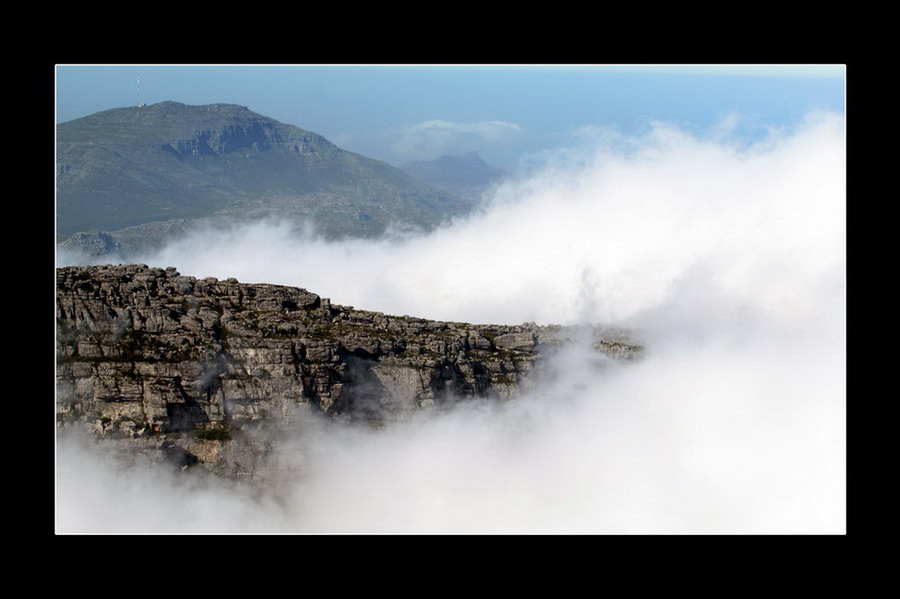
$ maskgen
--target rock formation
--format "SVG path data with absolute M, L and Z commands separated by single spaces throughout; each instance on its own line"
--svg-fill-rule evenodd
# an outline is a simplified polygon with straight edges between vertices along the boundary
M 253 472 L 257 446 L 233 443 L 245 431 L 262 428 L 289 429 L 295 421 L 315 415 L 380 426 L 423 409 L 439 409 L 474 397 L 507 399 L 532 382 L 549 355 L 575 332 L 560 326 L 516 325 L 477 325 L 382 314 L 338 305 L 307 290 L 283 286 L 182 276 L 173 268 L 151 268 L 144 265 L 124 265 L 57 268 L 57 422 L 60 427 L 88 428 L 103 438 L 127 439 L 153 449 L 184 467 L 200 463 L 231 474 Z M 595 350 L 624 360 L 635 356 L 641 349 L 625 340 L 594 335 Z

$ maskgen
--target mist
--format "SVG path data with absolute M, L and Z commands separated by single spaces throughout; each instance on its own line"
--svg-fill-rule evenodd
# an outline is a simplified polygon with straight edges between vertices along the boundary
M 198 232 L 138 261 L 199 277 L 213 276 L 302 287 L 344 305 L 393 314 L 478 323 L 592 324 L 624 328 L 647 348 L 643 359 L 626 365 L 597 359 L 576 345 L 555 361 L 553 371 L 537 388 L 504 405 L 474 403 L 449 413 L 425 414 L 378 431 L 342 427 L 309 432 L 294 442 L 306 460 L 303 473 L 270 492 L 263 488 L 250 497 L 217 484 L 192 485 L 162 477 L 151 485 L 134 473 L 98 465 L 88 452 L 61 440 L 58 460 L 57 529 L 62 532 L 160 532 L 539 533 L 845 533 L 846 520 L 846 249 L 844 121 L 839 115 L 816 112 L 791 129 L 773 129 L 766 138 L 751 143 L 730 134 L 726 126 L 703 136 L 660 122 L 637 136 L 606 130 L 585 130 L 580 145 L 543 154 L 524 176 L 495 190 L 478 212 L 428 234 L 393 233 L 381 240 L 330 242 L 282 223 L 262 222 Z

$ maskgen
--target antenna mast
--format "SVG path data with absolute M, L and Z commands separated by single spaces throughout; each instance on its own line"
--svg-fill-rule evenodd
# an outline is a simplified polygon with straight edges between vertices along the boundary
M 140 77 L 138 74 L 137 79 L 137 97 L 138 101 L 137 106 L 142 107 L 146 105 L 142 102 L 140 84 Z

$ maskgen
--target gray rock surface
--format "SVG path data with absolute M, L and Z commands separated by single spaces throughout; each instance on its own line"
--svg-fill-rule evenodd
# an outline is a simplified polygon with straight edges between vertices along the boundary
M 301 288 L 182 276 L 173 268 L 152 268 L 145 265 L 64 267 L 57 270 L 57 426 L 90 430 L 95 435 L 149 451 L 183 467 L 199 465 L 232 476 L 257 472 L 272 448 L 251 433 L 262 429 L 289 430 L 305 419 L 320 417 L 382 426 L 424 409 L 439 409 L 477 397 L 504 401 L 531 384 L 548 356 L 563 345 L 573 332 L 560 326 L 517 325 L 477 325 L 382 314 L 333 304 L 329 300 Z M 640 346 L 595 335 L 595 350 L 627 360 L 641 353 Z

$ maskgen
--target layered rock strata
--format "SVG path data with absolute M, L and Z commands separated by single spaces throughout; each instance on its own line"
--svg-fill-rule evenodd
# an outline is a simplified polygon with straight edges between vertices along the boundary
M 477 325 L 382 314 L 339 305 L 301 288 L 182 276 L 173 268 L 153 268 L 142 265 L 57 268 L 57 420 L 59 427 L 82 426 L 106 437 L 144 440 L 182 464 L 228 462 L 233 439 L 241 431 L 263 427 L 289 429 L 295 421 L 315 415 L 380 424 L 425 409 L 433 409 L 477 397 L 507 399 L 532 382 L 547 358 L 574 333 L 565 327 L 532 325 Z M 641 349 L 620 339 L 594 336 L 594 350 L 627 360 Z

